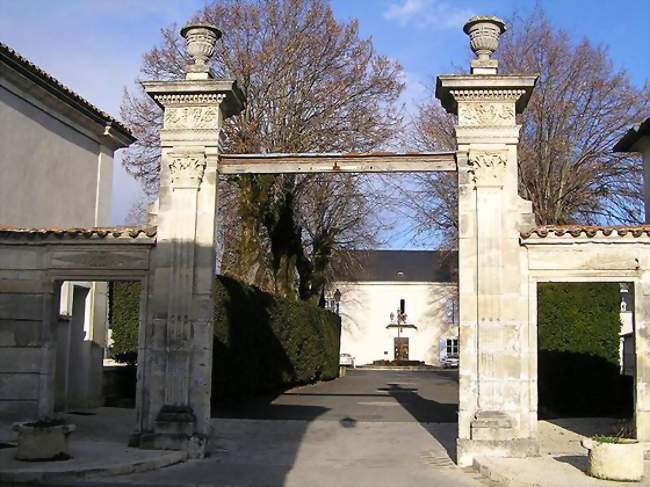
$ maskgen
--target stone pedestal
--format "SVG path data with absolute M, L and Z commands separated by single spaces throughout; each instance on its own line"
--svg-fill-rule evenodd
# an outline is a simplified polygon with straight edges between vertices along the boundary
M 527 456 L 537 454 L 536 431 L 537 414 L 536 393 L 536 343 L 529 326 L 527 277 L 527 264 L 519 243 L 520 230 L 534 223 L 530 203 L 518 197 L 517 148 L 520 127 L 516 124 L 516 114 L 524 110 L 536 80 L 534 76 L 500 76 L 496 74 L 496 62 L 484 62 L 478 74 L 445 76 L 438 77 L 436 94 L 447 111 L 459 115 L 456 127 L 458 169 L 460 364 L 458 464 L 469 465 L 477 455 Z
M 161 162 L 157 225 L 157 245 L 153 252 L 147 292 L 148 298 L 140 340 L 137 395 L 138 425 L 132 443 L 145 448 L 184 449 L 193 457 L 201 457 L 209 434 L 213 335 L 213 291 L 216 264 L 215 231 L 217 164 L 223 119 L 242 111 L 244 98 L 233 80 L 214 80 L 203 67 L 199 76 L 192 69 L 185 80 L 142 83 L 146 91 L 164 111 L 164 123 L 161 133 Z

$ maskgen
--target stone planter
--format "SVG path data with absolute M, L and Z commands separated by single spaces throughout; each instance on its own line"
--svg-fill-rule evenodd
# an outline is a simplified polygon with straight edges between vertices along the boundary
M 63 460 L 70 458 L 68 451 L 68 437 L 77 427 L 73 424 L 66 424 L 61 422 L 49 421 L 40 421 L 36 422 L 28 422 L 16 423 L 12 426 L 12 430 L 18 434 L 18 444 L 16 452 L 14 456 L 17 460 L 34 461 Z
M 595 439 L 582 439 L 582 446 L 588 450 L 588 467 L 587 474 L 593 477 L 606 480 L 627 481 L 641 481 L 644 473 L 644 444 L 634 439 L 619 438 L 614 442 L 602 442 Z

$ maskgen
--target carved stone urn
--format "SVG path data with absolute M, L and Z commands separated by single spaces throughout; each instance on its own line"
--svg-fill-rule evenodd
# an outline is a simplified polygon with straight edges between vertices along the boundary
M 469 36 L 471 49 L 477 56 L 479 60 L 484 61 L 490 60 L 490 56 L 497 50 L 499 41 L 499 36 L 506 31 L 506 26 L 505 22 L 498 18 L 493 16 L 475 16 L 470 18 L 463 28 L 464 32 Z
M 208 72 L 207 61 L 211 58 L 214 53 L 216 41 L 221 38 L 222 32 L 215 26 L 208 23 L 196 23 L 187 25 L 181 29 L 181 34 L 186 40 L 187 51 L 194 60 L 194 64 L 187 67 L 188 72 Z

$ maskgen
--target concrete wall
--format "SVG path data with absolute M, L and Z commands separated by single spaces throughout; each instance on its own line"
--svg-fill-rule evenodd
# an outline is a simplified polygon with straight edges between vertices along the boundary
M 396 313 L 402 298 L 406 303 L 407 324 L 414 324 L 418 329 L 403 328 L 401 337 L 409 337 L 409 359 L 423 361 L 428 364 L 439 365 L 441 337 L 457 337 L 458 333 L 453 324 L 457 288 L 455 284 L 443 283 L 345 282 L 337 282 L 332 285 L 332 289 L 339 289 L 341 293 L 340 311 L 342 322 L 341 352 L 351 354 L 355 359 L 355 365 L 370 364 L 376 360 L 394 360 L 393 338 L 399 336 L 396 328 L 385 328 L 390 322 L 390 313 Z
M 110 224 L 111 193 L 113 158 L 111 152 L 97 141 L 84 134 L 71 122 L 66 123 L 35 100 L 15 89 L 4 85 L 0 85 L 0 145 L 3 149 L 0 154 L 0 224 L 27 227 L 59 226 L 64 227 L 101 226 Z

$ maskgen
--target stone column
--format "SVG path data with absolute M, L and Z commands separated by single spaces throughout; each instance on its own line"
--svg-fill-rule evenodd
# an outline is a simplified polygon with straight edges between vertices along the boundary
M 634 392 L 635 414 L 634 413 L 636 438 L 641 441 L 650 441 L 650 320 L 650 271 L 644 270 L 639 280 L 635 283 L 634 300 L 635 311 L 634 316 L 635 350 L 635 388 Z M 643 259 L 642 265 L 647 269 L 650 263 L 647 259 Z
M 530 355 L 537 352 L 531 348 L 531 334 L 536 331 L 529 329 L 527 263 L 519 242 L 520 229 L 534 224 L 530 203 L 518 197 L 517 147 L 520 127 L 516 122 L 516 115 L 524 110 L 536 81 L 536 76 L 514 75 L 498 75 L 498 63 L 489 56 L 497 49 L 499 35 L 505 31 L 505 23 L 494 17 L 474 17 L 463 27 L 471 40 L 471 48 L 479 57 L 471 61 L 471 75 L 446 75 L 438 77 L 436 95 L 446 110 L 458 116 L 456 128 L 458 173 L 460 364 L 458 463 L 467 466 L 478 455 L 525 456 L 536 454 L 536 368 Z
M 216 269 L 215 224 L 218 153 L 224 118 L 240 113 L 245 99 L 234 80 L 213 80 L 206 63 L 214 51 L 214 44 L 221 34 L 213 25 L 195 24 L 184 27 L 181 32 L 187 41 L 188 52 L 195 58 L 195 63 L 187 67 L 186 79 L 178 81 L 152 81 L 143 83 L 145 90 L 164 111 L 161 133 L 161 161 L 157 224 L 157 245 L 152 255 L 151 272 L 147 282 L 148 299 L 143 332 L 141 336 L 137 395 L 138 423 L 134 443 L 146 448 L 185 449 L 194 457 L 201 457 L 209 434 L 213 336 L 213 289 Z

